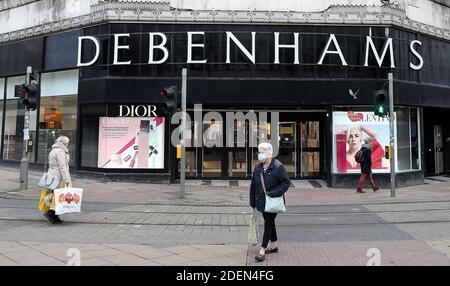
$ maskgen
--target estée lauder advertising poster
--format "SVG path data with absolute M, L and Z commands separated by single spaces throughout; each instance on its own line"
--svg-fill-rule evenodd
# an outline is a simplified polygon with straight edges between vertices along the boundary
M 164 117 L 101 117 L 99 127 L 98 168 L 127 169 L 164 169 Z
M 334 171 L 337 173 L 360 173 L 360 164 L 355 161 L 354 156 L 364 142 L 363 140 L 367 137 L 372 138 L 372 172 L 377 173 L 386 173 L 390 172 L 390 165 L 389 160 L 385 159 L 385 147 L 389 145 L 389 118 L 376 116 L 373 112 L 357 112 L 349 111 L 347 112 L 333 112 L 333 140 L 334 162 Z

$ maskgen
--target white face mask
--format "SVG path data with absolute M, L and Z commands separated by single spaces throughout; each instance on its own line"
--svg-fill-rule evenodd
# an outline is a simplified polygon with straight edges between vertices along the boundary
M 266 159 L 266 155 L 263 153 L 259 152 L 258 155 L 258 161 L 260 162 L 264 162 Z

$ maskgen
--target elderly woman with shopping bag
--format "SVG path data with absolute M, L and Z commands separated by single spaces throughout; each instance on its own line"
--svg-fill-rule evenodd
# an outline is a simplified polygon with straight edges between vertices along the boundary
M 71 188 L 71 179 L 69 171 L 69 151 L 68 147 L 69 143 L 69 138 L 65 136 L 60 136 L 56 140 L 48 157 L 49 165 L 49 169 L 42 177 L 39 183 L 39 187 L 45 188 L 41 192 L 40 205 L 39 209 L 44 212 L 44 216 L 53 224 L 58 224 L 63 222 L 55 212 L 55 199 L 54 190 L 62 188 Z
M 250 189 L 250 204 L 252 208 L 257 210 L 262 213 L 264 220 L 264 232 L 260 251 L 255 258 L 256 261 L 261 262 L 265 260 L 265 255 L 278 252 L 276 227 L 275 224 L 275 219 L 278 213 L 286 212 L 284 195 L 288 190 L 291 183 L 287 173 L 282 163 L 276 159 L 272 158 L 273 148 L 270 143 L 261 143 L 258 147 L 258 159 L 259 163 L 255 168 Z M 271 246 L 267 247 L 270 240 Z

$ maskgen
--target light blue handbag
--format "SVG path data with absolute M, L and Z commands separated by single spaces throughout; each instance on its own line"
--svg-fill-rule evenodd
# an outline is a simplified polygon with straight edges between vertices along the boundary
M 46 173 L 44 173 L 41 178 L 38 184 L 38 187 L 51 190 L 54 190 L 58 188 L 60 184 L 60 178 L 56 176 Z
M 286 208 L 284 202 L 284 198 L 283 196 L 277 197 L 273 197 L 273 198 L 268 196 L 267 193 L 264 181 L 263 175 L 264 174 L 260 173 L 261 177 L 261 181 L 266 198 L 265 203 L 265 210 L 263 210 L 267 213 L 286 213 Z

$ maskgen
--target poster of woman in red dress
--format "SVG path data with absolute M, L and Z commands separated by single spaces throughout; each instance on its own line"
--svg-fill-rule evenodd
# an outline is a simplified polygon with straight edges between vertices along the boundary
M 356 162 L 354 157 L 356 152 L 360 150 L 364 138 L 369 137 L 372 139 L 372 170 L 375 172 L 389 172 L 389 161 L 385 159 L 385 155 L 384 146 L 389 146 L 389 121 L 385 118 L 379 117 L 370 112 L 361 112 L 355 113 L 350 111 L 348 112 L 334 112 L 333 116 L 335 160 L 336 163 L 335 168 L 336 173 L 358 173 L 360 170 L 360 164 Z

